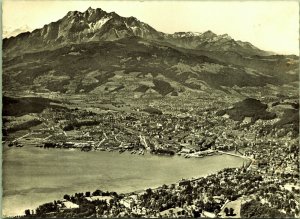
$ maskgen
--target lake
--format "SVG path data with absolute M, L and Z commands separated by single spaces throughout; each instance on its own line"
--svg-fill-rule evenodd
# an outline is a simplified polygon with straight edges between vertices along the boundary
M 170 157 L 145 154 L 144 156 L 134 155 L 126 152 L 121 154 L 117 152 L 108 152 L 104 151 L 94 152 L 85 152 L 60 149 L 43 149 L 32 147 L 25 147 L 21 148 L 5 148 L 3 152 L 3 198 L 2 207 L 3 215 L 10 216 L 24 214 L 24 209 L 35 209 L 38 205 L 55 200 L 62 199 L 64 194 L 73 194 L 77 192 L 93 191 L 97 189 L 120 192 L 127 192 L 144 189 L 151 187 L 154 188 L 164 184 L 169 184 L 177 182 L 183 178 L 189 178 L 202 176 L 216 172 L 226 167 L 240 167 L 244 161 L 242 158 L 225 155 L 210 156 L 202 158 L 192 158 L 188 159 L 178 156 Z

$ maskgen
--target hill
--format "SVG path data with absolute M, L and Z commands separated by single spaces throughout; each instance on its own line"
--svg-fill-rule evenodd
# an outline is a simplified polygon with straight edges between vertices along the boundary
M 286 109 L 284 112 L 283 116 L 281 117 L 279 121 L 274 124 L 274 127 L 281 128 L 287 128 L 289 126 L 293 127 L 294 130 L 298 133 L 299 133 L 299 110 L 295 109 Z
M 235 103 L 233 107 L 228 109 L 218 111 L 217 114 L 218 116 L 222 116 L 226 114 L 227 114 L 231 117 L 230 118 L 236 121 L 243 121 L 245 117 L 251 117 L 253 122 L 259 119 L 266 120 L 268 120 L 276 118 L 276 114 L 266 111 L 268 107 L 267 105 L 262 103 L 258 100 L 251 98 L 247 98 L 242 101 Z
M 26 115 L 30 113 L 41 113 L 44 109 L 49 108 L 62 108 L 61 106 L 50 104 L 55 102 L 58 103 L 57 101 L 54 101 L 46 98 L 36 97 L 12 98 L 12 97 L 3 96 L 2 100 L 3 104 L 3 110 L 2 115 L 5 116 L 21 116 Z

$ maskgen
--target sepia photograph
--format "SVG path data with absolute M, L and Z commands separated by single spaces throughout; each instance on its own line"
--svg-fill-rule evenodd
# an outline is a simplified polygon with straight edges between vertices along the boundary
M 1 204 L 2 218 L 220 218 L 300 218 L 299 149 L 299 1 L 174 1 L 141 1 L 31 0 L 2 0 L 2 199 Z

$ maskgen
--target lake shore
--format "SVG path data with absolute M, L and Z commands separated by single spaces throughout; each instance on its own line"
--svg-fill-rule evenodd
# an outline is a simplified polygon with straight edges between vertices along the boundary
M 78 151 L 60 150 L 42 150 L 38 148 L 10 148 L 4 151 L 3 176 L 5 179 L 3 187 L 3 214 L 7 216 L 11 216 L 23 214 L 25 209 L 33 209 L 43 203 L 55 200 L 62 199 L 64 194 L 71 194 L 78 192 L 93 191 L 97 189 L 125 193 L 158 187 L 164 184 L 169 184 L 177 182 L 183 178 L 195 178 L 205 176 L 216 172 L 228 167 L 241 167 L 244 159 L 227 155 L 204 157 L 200 159 L 194 158 L 188 159 L 178 156 L 169 157 L 163 156 L 155 156 L 148 154 L 139 157 L 129 153 L 124 153 L 100 151 L 91 153 L 86 153 Z

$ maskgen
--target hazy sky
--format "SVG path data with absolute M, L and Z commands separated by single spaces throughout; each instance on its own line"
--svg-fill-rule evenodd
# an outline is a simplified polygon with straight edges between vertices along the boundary
M 210 30 L 218 34 L 222 34 L 227 33 L 236 40 L 249 41 L 254 45 L 262 49 L 276 52 L 282 54 L 299 54 L 299 6 L 297 1 L 246 1 L 242 2 L 236 1 L 222 1 L 218 2 L 214 1 L 165 1 L 161 2 L 155 1 L 96 1 L 51 1 L 39 0 L 32 1 L 26 0 L 3 0 L 3 32 L 4 36 L 8 36 L 15 35 L 26 30 L 32 31 L 34 29 L 43 27 L 43 25 L 62 18 L 67 12 L 73 10 L 84 11 L 90 6 L 93 8 L 101 8 L 108 12 L 114 11 L 122 16 L 133 16 L 162 32 L 171 33 L 179 31 L 187 31 L 202 32 Z

